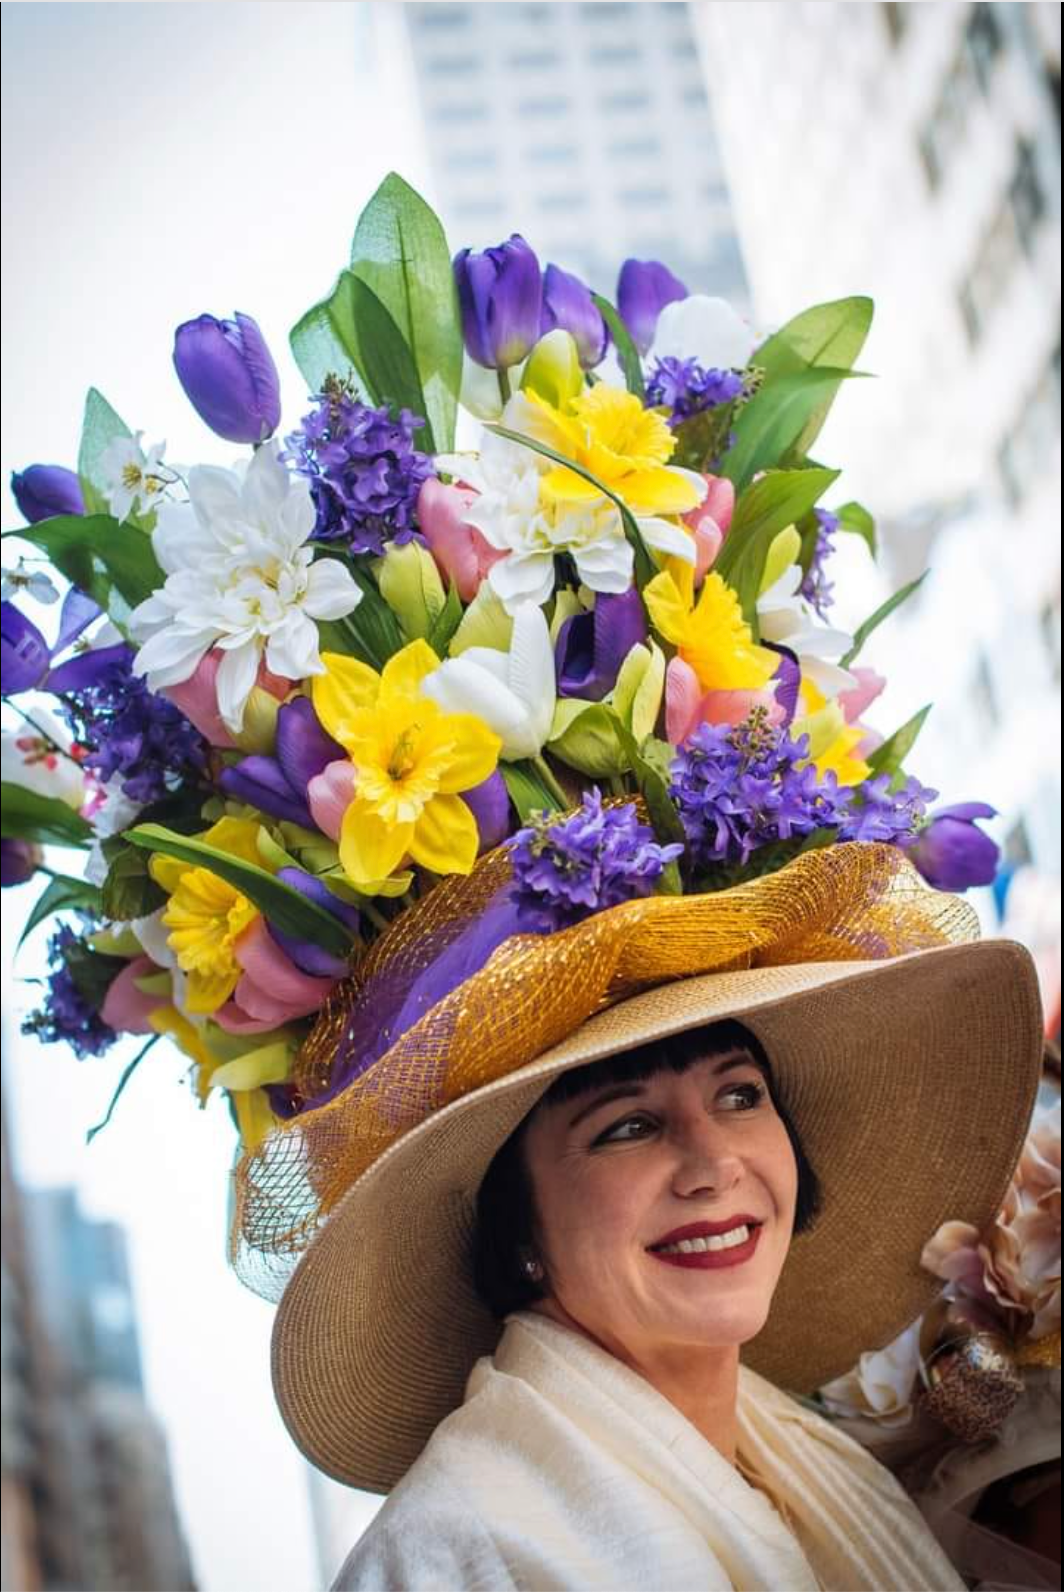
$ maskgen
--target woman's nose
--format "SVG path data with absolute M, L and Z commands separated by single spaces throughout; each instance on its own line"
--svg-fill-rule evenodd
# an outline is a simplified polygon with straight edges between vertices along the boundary
M 742 1175 L 742 1161 L 733 1149 L 728 1135 L 716 1124 L 703 1117 L 686 1125 L 676 1138 L 677 1162 L 674 1177 L 674 1187 L 677 1194 L 686 1197 L 704 1190 L 717 1194 L 726 1193 L 738 1183 Z

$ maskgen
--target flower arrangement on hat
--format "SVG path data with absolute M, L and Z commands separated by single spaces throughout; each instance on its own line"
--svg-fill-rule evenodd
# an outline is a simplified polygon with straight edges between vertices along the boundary
M 251 450 L 235 467 L 170 465 L 91 391 L 76 473 L 35 465 L 14 482 L 29 525 L 17 533 L 68 583 L 53 643 L 15 599 L 59 595 L 29 558 L 11 570 L 2 610 L 5 702 L 18 725 L 5 735 L 4 883 L 33 878 L 46 845 L 88 852 L 84 876 L 51 872 L 29 924 L 61 912 L 44 1003 L 26 1027 L 96 1056 L 124 1032 L 146 1037 L 119 1087 L 163 1035 L 185 1054 L 199 1101 L 221 1090 L 239 1128 L 231 1256 L 250 1285 L 282 1299 L 275 1336 L 274 1385 L 293 1436 L 322 1469 L 381 1491 L 408 1471 L 515 1310 L 499 1351 L 572 1420 L 580 1402 L 555 1356 L 568 1326 L 552 1257 L 537 1254 L 520 1157 L 545 1157 L 584 1271 L 622 1318 L 650 1274 L 695 1331 L 717 1318 L 690 1281 L 719 1290 L 727 1357 L 754 1338 L 740 1391 L 758 1440 L 741 1450 L 797 1533 L 744 1494 L 750 1534 L 718 1548 L 735 1584 L 831 1585 L 858 1571 L 807 1497 L 783 1501 L 771 1454 L 782 1432 L 809 1482 L 861 1468 L 858 1450 L 761 1379 L 810 1395 L 920 1314 L 938 1287 L 912 1255 L 950 1215 L 982 1231 L 1020 1152 L 1035 1087 L 1041 1024 L 1029 965 L 1017 947 L 974 944 L 973 916 L 951 891 L 991 880 L 998 856 L 977 802 L 930 814 L 931 793 L 906 767 L 927 710 L 884 738 L 865 718 L 884 682 L 861 658 L 873 632 L 916 587 L 903 588 L 851 634 L 832 624 L 831 552 L 843 534 L 876 546 L 868 510 L 833 500 L 837 475 L 810 454 L 836 393 L 853 377 L 872 313 L 865 298 L 820 305 L 761 338 L 723 301 L 691 293 L 659 262 L 626 261 L 612 304 L 514 238 L 452 259 L 437 217 L 394 175 L 366 206 L 337 286 L 293 327 L 290 344 L 311 394 L 306 415 L 282 436 L 276 367 L 254 320 L 200 317 L 177 328 L 174 366 L 193 407 L 220 437 Z M 872 1494 L 889 1520 L 860 1584 L 954 1584 L 902 1498 L 870 1469 L 842 1533 L 857 1542 Z M 685 1138 L 713 1133 L 715 1174 L 696 1199 L 744 1184 L 740 1214 L 619 1240 L 637 1199 L 679 1208 Z M 697 1513 L 732 1482 L 629 1380 L 591 1426 L 637 1408 L 665 1442 L 657 1507 L 687 1464 L 706 1473 Z M 557 1110 L 604 1080 L 651 1096 L 575 1148 Z M 880 1191 L 884 1121 L 907 1202 L 884 1231 L 851 1230 L 871 1166 Z M 716 1584 L 709 1515 L 693 1559 L 657 1537 L 649 1584 Z M 391 1567 L 380 1584 L 480 1584 L 469 1563 Z M 940 1107 L 955 1126 L 955 1162 L 929 1180 L 919 1164 Z M 615 1489 L 616 1525 L 640 1517 L 646 1476 Z M 585 1320 L 589 1379 L 614 1376 Z M 461 416 L 482 422 L 475 448 L 458 446 Z
M 834 538 L 855 533 L 876 550 L 872 517 L 856 503 L 825 508 L 837 476 L 809 456 L 834 394 L 851 375 L 872 314 L 866 299 L 819 306 L 761 340 L 724 302 L 690 293 L 659 263 L 625 262 L 615 308 L 514 237 L 496 249 L 449 258 L 437 218 L 400 178 L 388 177 L 365 211 L 337 288 L 295 325 L 291 346 L 315 397 L 282 443 L 278 371 L 254 319 L 201 316 L 177 328 L 175 371 L 197 412 L 220 438 L 251 450 L 236 466 L 173 467 L 90 391 L 76 470 L 34 464 L 12 480 L 28 525 L 14 535 L 36 551 L 4 576 L 4 883 L 33 878 L 41 844 L 90 850 L 86 877 L 50 870 L 30 924 L 62 911 L 44 1004 L 28 1026 L 95 1056 L 121 1032 L 164 1033 L 190 1057 L 198 1095 L 225 1089 L 248 1148 L 276 1123 L 294 1058 L 328 992 L 411 905 L 502 843 L 510 846 L 525 918 L 545 930 L 648 893 L 722 890 L 817 847 L 873 841 L 903 848 L 927 877 L 956 889 L 991 877 L 997 848 L 974 824 L 983 805 L 929 817 L 930 792 L 903 771 L 922 717 L 883 739 L 864 718 L 883 681 L 858 658 L 885 609 L 851 636 L 831 624 L 827 567 Z M 488 418 L 475 451 L 454 452 L 455 417 L 464 402 Z M 68 583 L 51 644 L 22 600 L 53 601 Z M 417 280 L 399 270 L 403 227 L 420 240 Z M 37 705 L 47 693 L 62 724 Z

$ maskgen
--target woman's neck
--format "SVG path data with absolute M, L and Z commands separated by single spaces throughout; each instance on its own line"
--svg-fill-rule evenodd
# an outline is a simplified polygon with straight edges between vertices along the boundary
M 535 1302 L 531 1309 L 584 1336 L 637 1373 L 677 1409 L 729 1463 L 735 1465 L 738 1427 L 737 1410 L 739 1351 L 736 1345 L 700 1348 L 692 1345 L 668 1345 L 635 1353 L 621 1342 L 599 1337 L 582 1326 L 552 1297 Z

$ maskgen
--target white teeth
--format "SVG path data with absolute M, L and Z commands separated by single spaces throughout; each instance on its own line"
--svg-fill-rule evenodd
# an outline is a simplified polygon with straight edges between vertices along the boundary
M 722 1234 L 681 1240 L 676 1243 L 661 1247 L 657 1252 L 664 1254 L 685 1254 L 724 1250 L 738 1246 L 748 1241 L 751 1232 L 747 1225 L 743 1224 Z

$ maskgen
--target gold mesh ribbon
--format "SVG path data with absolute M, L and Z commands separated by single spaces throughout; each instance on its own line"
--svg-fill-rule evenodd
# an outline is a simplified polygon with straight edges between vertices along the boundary
M 523 1066 L 569 1035 L 596 1011 L 652 986 L 691 975 L 769 965 L 882 959 L 979 937 L 975 913 L 961 900 L 929 889 L 895 847 L 852 843 L 807 853 L 780 871 L 715 894 L 652 897 L 622 904 L 553 935 L 517 935 L 501 944 L 481 970 L 440 1001 L 332 1100 L 278 1127 L 235 1171 L 230 1256 L 244 1282 L 266 1297 L 278 1297 L 300 1254 L 343 1193 L 395 1140 L 444 1105 Z M 472 923 L 509 876 L 509 853 L 503 849 L 487 855 L 467 877 L 447 879 L 393 923 L 326 1003 L 296 1065 L 294 1083 L 309 1099 L 322 1092 L 353 1010 L 370 999 L 376 974 L 411 979 L 428 965 L 451 932 Z

